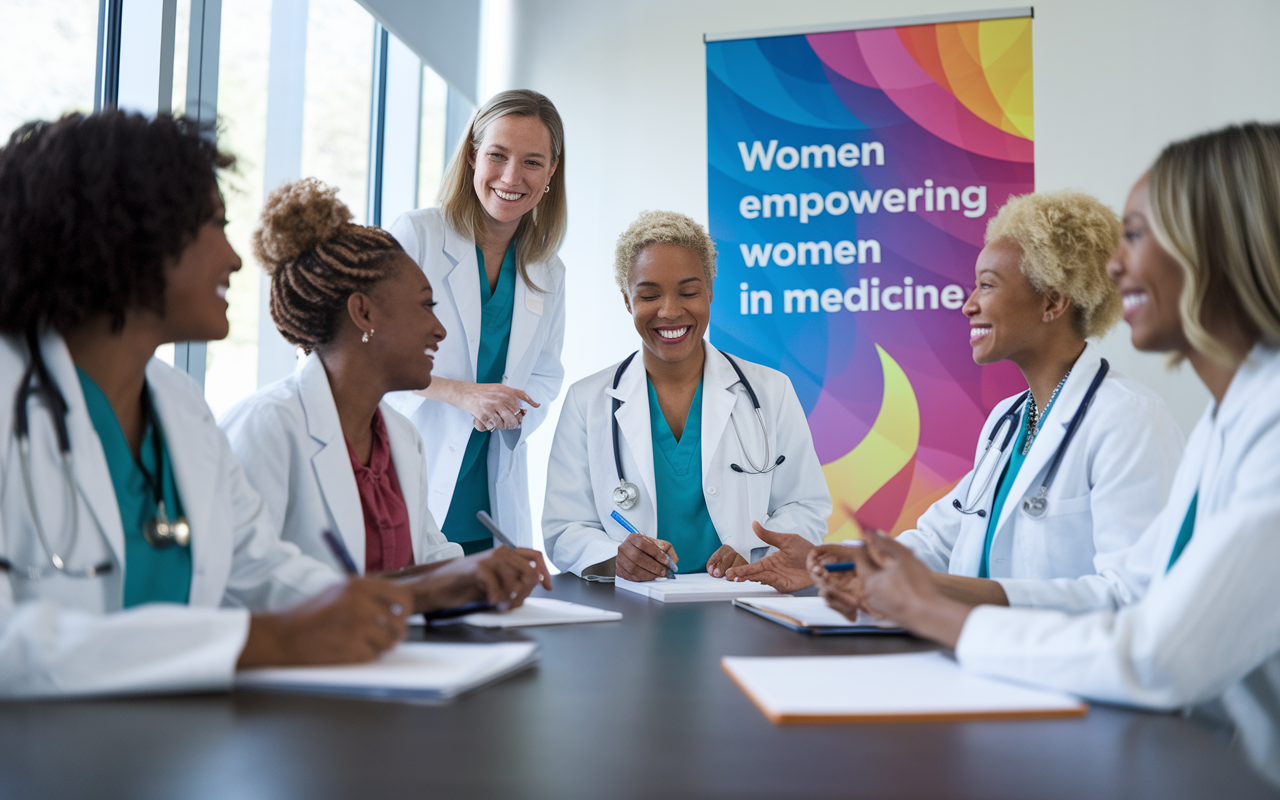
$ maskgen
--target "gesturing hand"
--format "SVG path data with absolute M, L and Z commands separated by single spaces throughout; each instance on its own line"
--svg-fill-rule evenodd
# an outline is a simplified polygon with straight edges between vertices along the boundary
M 668 567 L 665 555 L 670 555 L 672 561 L 678 564 L 679 559 L 672 544 L 666 541 L 655 539 L 638 534 L 630 534 L 619 546 L 616 563 L 616 576 L 624 579 L 639 582 L 665 577 Z
M 748 561 L 729 545 L 721 545 L 708 560 L 706 566 L 706 572 L 714 577 L 718 578 L 726 575 L 729 569 L 747 565 Z
M 816 547 L 805 538 L 796 534 L 775 532 L 763 528 L 759 522 L 753 522 L 752 527 L 756 537 L 779 550 L 753 563 L 733 567 L 726 572 L 726 578 L 734 581 L 751 580 L 763 583 L 783 592 L 796 591 L 810 586 L 813 582 L 806 565 L 807 555 Z
M 520 407 L 521 400 L 535 408 L 539 407 L 538 403 L 522 390 L 502 384 L 463 384 L 458 387 L 462 394 L 460 407 L 474 417 L 473 424 L 477 430 L 513 429 L 519 426 L 525 413 Z
M 257 614 L 251 617 L 248 637 L 237 664 L 238 668 L 269 666 L 340 664 L 370 661 L 406 637 L 406 616 L 412 611 L 413 598 L 408 590 L 390 581 L 374 578 L 351 578 L 285 611 Z

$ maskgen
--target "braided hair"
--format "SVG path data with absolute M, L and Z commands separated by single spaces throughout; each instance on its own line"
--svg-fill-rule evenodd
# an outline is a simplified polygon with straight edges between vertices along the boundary
M 253 239 L 253 252 L 271 278 L 270 312 L 283 338 L 309 352 L 333 340 L 350 294 L 366 291 L 392 273 L 393 256 L 404 252 L 396 240 L 384 229 L 351 223 L 352 213 L 336 196 L 337 190 L 312 177 L 283 185 L 269 194 Z

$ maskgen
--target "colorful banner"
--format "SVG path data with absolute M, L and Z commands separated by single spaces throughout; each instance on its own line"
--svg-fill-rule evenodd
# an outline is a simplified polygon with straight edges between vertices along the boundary
M 988 220 L 1008 197 L 1034 190 L 1031 21 L 1030 17 L 707 42 L 709 219 L 720 257 L 710 336 L 718 347 L 788 373 L 807 413 L 834 502 L 829 539 L 857 538 L 867 526 L 900 533 L 969 471 L 982 423 L 996 402 L 1026 386 L 1012 364 L 978 367 L 972 359 L 962 306 L 974 284 L 973 270 Z

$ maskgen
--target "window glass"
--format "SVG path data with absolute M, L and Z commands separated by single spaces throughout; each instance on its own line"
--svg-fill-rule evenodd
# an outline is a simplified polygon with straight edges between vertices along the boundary
M 230 333 L 225 339 L 208 343 L 205 381 L 206 398 L 216 417 L 222 415 L 228 408 L 257 389 L 257 355 L 261 268 L 252 256 L 251 239 L 264 199 L 263 185 L 266 144 L 267 87 L 270 44 L 271 4 L 253 0 L 223 0 L 218 85 L 219 147 L 237 157 L 236 166 L 222 173 L 221 186 L 227 211 L 229 241 L 243 260 L 243 268 L 233 276 L 228 294 Z
M 11 132 L 24 122 L 37 119 L 55 119 L 70 111 L 91 112 L 94 104 L 98 0 L 0 0 L 0 141 L 7 141 Z
M 310 0 L 307 37 L 302 175 L 317 178 L 338 189 L 338 196 L 352 211 L 356 223 L 365 224 L 367 217 L 368 174 L 372 84 L 374 19 L 354 0 Z
M 436 206 L 440 181 L 450 153 L 445 153 L 445 133 L 447 85 L 443 79 L 429 67 L 423 64 L 421 112 L 418 196 L 418 208 Z

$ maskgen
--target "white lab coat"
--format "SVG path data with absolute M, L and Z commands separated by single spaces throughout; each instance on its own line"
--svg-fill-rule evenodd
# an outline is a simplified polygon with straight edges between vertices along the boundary
M 980 606 L 969 614 L 955 651 L 962 666 L 977 672 L 1055 688 L 1100 701 L 1172 709 L 1219 699 L 1251 762 L 1275 782 L 1280 783 L 1280 585 L 1276 575 L 1280 559 L 1280 351 L 1258 345 L 1238 371 L 1220 405 L 1208 407 L 1191 436 L 1167 504 L 1132 549 L 1129 558 L 1152 577 L 1145 597 L 1121 609 L 1074 615 L 1052 610 Z M 1198 490 L 1194 535 L 1175 566 L 1165 574 L 1181 524 Z
M 220 422 L 250 481 L 262 497 L 268 526 L 309 556 L 343 569 L 322 537 L 324 529 L 338 533 L 362 574 L 365 568 L 366 533 L 361 499 L 326 371 L 317 353 L 310 354 L 299 371 L 255 393 L 229 410 Z M 380 406 L 388 435 L 391 457 L 408 514 L 414 562 L 420 564 L 462 556 L 461 546 L 447 541 L 430 513 L 422 439 L 410 422 L 383 402 Z
M 789 379 L 782 372 L 736 358 L 759 398 L 773 459 L 785 455 L 785 462 L 767 474 L 743 474 L 730 470 L 731 462 L 750 467 L 732 427 L 731 413 L 751 456 L 760 464 L 766 447 L 748 394 L 723 354 L 706 342 L 702 398 L 701 446 L 703 491 L 709 514 L 721 541 L 752 561 L 768 553 L 768 546 L 752 533 L 751 523 L 756 520 L 769 529 L 798 534 L 817 544 L 826 534 L 831 501 L 805 415 Z M 618 411 L 619 445 L 625 475 L 639 490 L 638 505 L 622 514 L 641 531 L 658 538 L 653 451 L 646 373 L 641 355 L 636 356 L 623 374 L 616 390 L 612 386 L 618 363 L 574 384 L 566 395 L 549 461 L 543 523 L 546 552 L 559 569 L 581 575 L 582 569 L 612 559 L 628 533 L 609 515 L 616 509 L 611 494 L 619 484 L 613 453 L 611 415 L 614 396 L 623 402 Z
M 25 697 L 172 692 L 229 688 L 248 630 L 249 610 L 267 610 L 288 607 L 341 580 L 335 571 L 281 542 L 207 406 L 200 388 L 187 376 L 152 358 L 145 372 L 167 445 L 177 488 L 191 528 L 192 573 L 189 606 L 156 603 L 122 610 L 125 563 L 123 526 L 103 448 L 90 419 L 77 373 L 61 336 L 50 332 L 41 339 L 41 350 L 52 377 L 67 401 L 78 522 L 74 550 L 66 529 L 70 507 L 52 420 L 39 402 L 30 401 L 31 475 L 37 508 L 53 549 L 74 569 L 110 561 L 112 571 L 92 579 L 55 575 L 34 580 L 0 571 L 0 696 Z M 16 337 L 2 336 L 0 344 L 0 431 L 4 432 L 3 458 L 0 462 L 0 553 L 19 567 L 50 565 L 40 544 L 23 487 L 23 472 L 13 428 L 13 398 L 28 362 L 25 345 Z
M 527 468 L 527 438 L 544 420 L 563 383 L 564 371 L 560 360 L 564 333 L 564 265 L 555 255 L 547 261 L 528 265 L 529 276 L 543 291 L 535 292 L 517 278 L 507 359 L 502 383 L 524 391 L 541 406 L 528 411 L 518 429 L 498 431 L 491 437 L 487 457 L 491 513 L 496 523 L 520 546 L 533 547 Z M 429 278 L 437 302 L 436 313 L 448 332 L 435 357 L 434 376 L 475 383 L 481 320 L 481 300 L 475 242 L 452 230 L 437 207 L 403 213 L 388 229 Z M 471 414 L 444 402 L 426 399 L 409 391 L 389 394 L 386 401 L 412 421 L 424 440 L 428 475 L 431 481 L 429 504 L 436 521 L 445 522 L 468 440 L 473 429 Z
M 1052 607 L 1075 611 L 1121 606 L 1134 600 L 1144 592 L 1148 575 L 1123 568 L 1126 551 L 1164 506 L 1184 444 L 1182 433 L 1163 401 L 1143 385 L 1112 370 L 1104 378 L 1049 487 L 1047 515 L 1035 520 L 1022 509 L 1022 500 L 1035 497 L 1072 418 L 1101 366 L 1095 345 L 1089 345 L 1079 357 L 1025 459 L 1003 507 L 992 542 L 988 573 L 1003 586 L 1011 605 Z M 919 518 L 916 529 L 904 532 L 897 538 L 935 571 L 974 577 L 979 571 L 990 516 L 963 514 L 952 505 L 954 500 L 991 512 L 997 481 L 1014 449 L 1016 433 L 1002 457 L 997 450 L 1008 428 L 1007 422 L 999 432 L 979 475 L 972 471 Z M 998 403 L 984 425 L 976 447 L 975 468 L 995 424 L 1017 398 L 1018 394 Z M 992 478 L 980 498 L 977 492 L 989 473 Z

